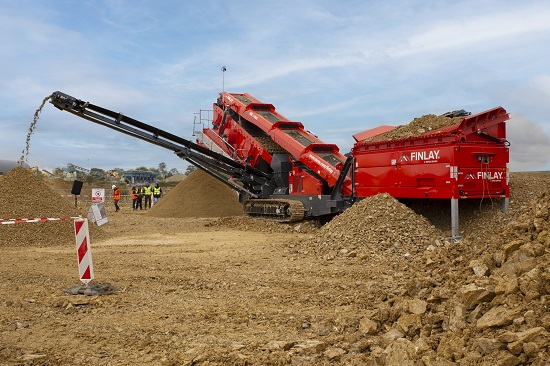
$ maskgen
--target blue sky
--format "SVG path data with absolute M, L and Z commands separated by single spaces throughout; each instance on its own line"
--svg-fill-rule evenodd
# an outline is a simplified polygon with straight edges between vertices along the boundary
M 304 1 L 247 1 L 189 0 L 184 1 L 100 0 L 0 0 L 0 125 L 0 159 L 19 160 L 33 114 L 45 97 L 58 90 L 192 140 L 194 113 L 211 108 L 221 90 L 251 94 L 263 102 L 273 104 L 279 113 L 294 121 L 300 121 L 324 141 L 337 144 L 344 154 L 353 146 L 353 134 L 384 124 L 401 125 L 423 115 L 463 109 L 476 113 L 501 105 L 509 112 L 508 139 L 511 143 L 511 171 L 550 169 L 550 1 L 499 1 L 495 0 L 449 1 L 402 0 L 398 1 Z M 187 164 L 171 152 L 60 111 L 48 103 L 44 108 L 32 139 L 28 163 L 46 170 L 72 163 L 85 167 L 114 168 L 157 167 L 160 161 L 183 172 Z

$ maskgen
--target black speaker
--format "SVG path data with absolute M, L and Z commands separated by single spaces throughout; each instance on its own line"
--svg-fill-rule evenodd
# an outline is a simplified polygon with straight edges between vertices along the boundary
M 73 184 L 72 191 L 71 189 L 71 194 L 76 195 L 80 195 L 82 189 L 83 183 L 82 181 L 75 180 Z

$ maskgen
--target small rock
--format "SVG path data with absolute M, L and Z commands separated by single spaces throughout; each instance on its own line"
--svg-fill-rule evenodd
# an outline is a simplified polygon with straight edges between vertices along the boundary
M 496 295 L 494 291 L 486 288 L 477 286 L 477 285 L 472 283 L 462 287 L 460 290 L 460 302 L 466 306 L 466 309 L 470 309 L 475 306 L 483 302 L 487 302 L 492 300 Z
M 476 276 L 480 277 L 487 276 L 489 273 L 489 267 L 481 260 L 474 260 L 470 261 L 469 266 L 473 271 Z
M 369 335 L 373 335 L 377 333 L 378 324 L 370 319 L 365 317 L 366 318 L 362 318 L 359 324 L 359 331 L 363 334 Z
M 381 337 L 381 346 L 385 348 L 386 347 L 392 343 L 395 339 L 401 338 L 405 335 L 402 332 L 397 329 L 393 328 L 391 328 L 388 332 L 384 333 Z
M 314 354 L 323 352 L 327 347 L 327 344 L 324 342 L 316 340 L 307 340 L 306 342 L 294 345 L 294 348 L 298 348 L 302 350 L 305 354 Z
M 505 347 L 503 343 L 497 339 L 489 338 L 485 338 L 481 337 L 483 338 L 478 338 L 475 340 L 475 344 L 481 349 L 482 353 L 486 355 L 491 353 L 496 350 L 500 349 L 504 349 Z
M 408 311 L 413 314 L 421 315 L 425 313 L 427 308 L 427 302 L 423 300 L 419 299 L 413 299 L 408 301 L 407 306 L 408 304 Z
M 506 259 L 509 258 L 512 253 L 517 250 L 522 246 L 524 242 L 520 240 L 516 240 L 512 242 L 505 245 L 504 245 L 503 249 L 504 253 Z
M 344 349 L 336 347 L 332 347 L 325 350 L 323 354 L 331 361 L 338 361 L 341 357 L 343 355 L 347 353 Z
M 514 273 L 511 275 L 505 275 L 497 277 L 496 278 L 497 283 L 495 287 L 495 293 L 498 295 L 504 294 L 507 295 L 517 292 L 519 288 L 518 280 Z
M 272 350 L 282 350 L 286 351 L 293 347 L 294 346 L 296 342 L 284 341 L 270 341 L 267 345 L 267 349 Z

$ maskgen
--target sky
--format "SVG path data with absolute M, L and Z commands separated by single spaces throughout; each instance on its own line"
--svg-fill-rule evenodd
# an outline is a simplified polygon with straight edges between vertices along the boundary
M 324 142 L 338 145 L 342 154 L 350 151 L 354 142 L 352 135 L 381 125 L 403 125 L 422 115 L 464 109 L 475 114 L 501 105 L 511 115 L 507 125 L 511 171 L 550 170 L 550 2 L 546 0 L 518 1 L 496 0 L 411 0 L 293 1 L 143 0 L 0 0 L 0 159 L 20 160 L 33 115 L 44 99 L 56 90 L 152 125 L 193 141 L 194 118 L 200 110 L 209 110 L 221 91 L 250 94 L 265 103 L 273 104 L 278 112 L 293 121 L 300 121 Z M 72 163 L 85 168 L 130 169 L 143 166 L 156 168 L 160 162 L 183 173 L 188 164 L 171 151 L 125 135 L 77 117 L 45 103 L 31 138 L 27 164 L 49 170 Z

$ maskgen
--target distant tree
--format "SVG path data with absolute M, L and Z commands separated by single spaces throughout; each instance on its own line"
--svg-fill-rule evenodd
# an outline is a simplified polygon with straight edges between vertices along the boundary
M 179 171 L 175 168 L 173 168 L 168 172 L 167 177 L 173 176 L 179 174 Z
M 137 171 L 149 171 L 150 169 L 144 166 L 141 166 L 134 169 Z
M 197 169 L 194 165 L 188 165 L 184 174 L 187 176 Z
M 162 178 L 166 178 L 167 172 L 167 168 L 166 163 L 162 162 L 158 164 L 158 172 Z

